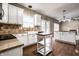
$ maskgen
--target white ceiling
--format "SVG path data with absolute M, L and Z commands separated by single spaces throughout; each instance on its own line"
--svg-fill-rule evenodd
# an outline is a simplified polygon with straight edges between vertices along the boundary
M 66 14 L 67 18 L 75 17 L 79 16 L 79 3 L 23 3 L 20 5 L 22 5 L 26 7 L 29 5 L 32 5 L 32 9 L 36 11 L 49 16 L 57 19 L 61 19 L 63 15 L 62 12 L 64 10 L 66 10 Z

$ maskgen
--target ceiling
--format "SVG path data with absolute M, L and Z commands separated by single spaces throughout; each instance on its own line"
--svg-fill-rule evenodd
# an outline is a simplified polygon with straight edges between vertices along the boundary
M 59 20 L 62 18 L 63 14 L 63 10 L 66 10 L 66 17 L 68 18 L 75 17 L 79 16 L 79 3 L 22 3 L 21 5 L 25 6 L 26 8 L 28 5 L 32 5 L 32 9 L 36 11 L 49 16 L 55 18 Z

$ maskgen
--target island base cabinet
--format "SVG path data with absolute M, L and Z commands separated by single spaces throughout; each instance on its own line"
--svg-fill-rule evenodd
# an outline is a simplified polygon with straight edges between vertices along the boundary
M 7 50 L 1 53 L 0 52 L 0 56 L 22 56 L 23 54 L 23 47 L 19 47 L 15 48 L 12 49 L 8 50 Z

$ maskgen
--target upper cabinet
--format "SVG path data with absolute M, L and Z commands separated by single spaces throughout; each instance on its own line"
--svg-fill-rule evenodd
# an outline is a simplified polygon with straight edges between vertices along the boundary
M 23 22 L 23 9 L 10 4 L 9 5 L 9 23 L 14 24 L 22 24 Z
M 35 14 L 34 17 L 35 22 L 35 26 L 40 26 L 41 24 L 41 15 Z
M 22 8 L 18 8 L 18 24 L 23 24 L 23 9 Z
M 18 15 L 18 11 L 16 6 L 10 4 L 8 5 L 9 7 L 9 23 L 13 24 L 17 24 Z
M 9 23 L 14 24 L 22 24 L 23 22 L 23 9 L 10 4 L 9 5 Z
M 0 21 L 1 23 L 14 24 L 18 24 L 22 25 L 23 21 L 23 9 L 14 5 L 6 3 L 0 3 Z

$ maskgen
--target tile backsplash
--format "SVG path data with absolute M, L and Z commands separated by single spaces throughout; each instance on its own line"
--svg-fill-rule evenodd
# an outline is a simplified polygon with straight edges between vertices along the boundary
M 0 27 L 0 35 L 3 34 L 17 34 L 22 33 L 26 31 L 37 31 L 37 29 L 35 28 L 23 28 L 22 26 L 18 25 L 6 24 L 8 25 L 4 24 L 1 24 Z
M 21 31 L 22 32 L 21 26 L 17 25 L 12 25 L 8 24 L 10 25 L 6 24 L 8 25 L 2 24 L 0 26 L 0 34 L 7 34 L 18 33 L 18 31 Z

